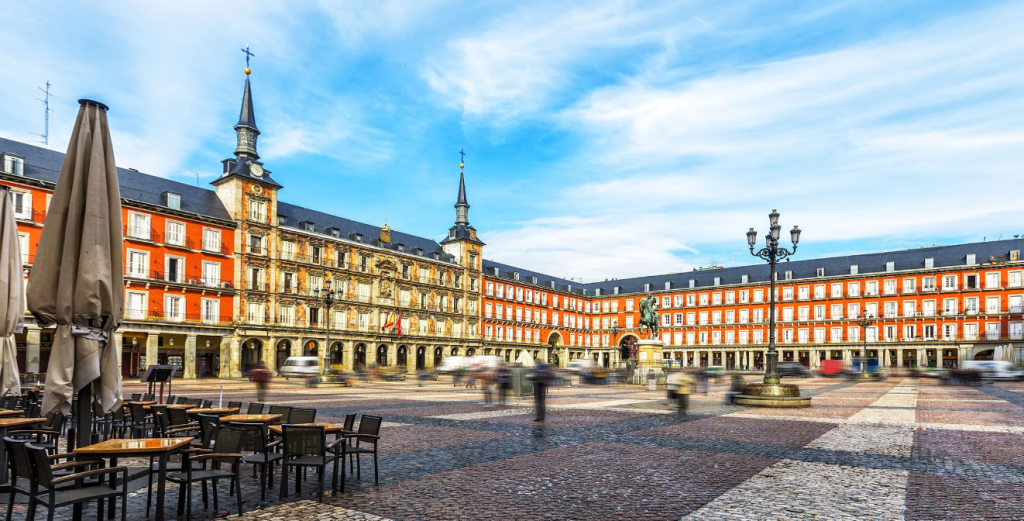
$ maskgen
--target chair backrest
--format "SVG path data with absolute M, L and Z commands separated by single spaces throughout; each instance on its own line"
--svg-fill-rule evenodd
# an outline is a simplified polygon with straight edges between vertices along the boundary
M 323 457 L 326 452 L 326 433 L 323 425 L 298 425 L 282 424 L 283 441 L 282 445 L 285 458 L 301 456 Z
M 199 422 L 201 435 L 202 448 L 210 448 L 214 436 L 220 426 L 220 417 L 216 415 L 204 414 L 198 414 L 197 417 Z
M 366 415 L 364 414 L 361 419 L 358 430 L 358 434 L 379 435 L 379 432 L 382 421 L 382 417 L 378 416 Z M 363 442 L 376 443 L 376 438 L 365 438 L 361 436 L 357 437 L 358 441 Z
M 317 412 L 317 409 L 307 408 L 293 408 L 290 413 L 289 418 L 289 423 L 297 424 L 314 423 Z
M 30 405 L 26 411 L 26 417 L 31 418 L 36 418 L 40 417 L 40 413 L 41 411 L 39 403 L 34 402 Z
M 214 441 L 215 452 L 227 454 L 238 453 L 241 451 L 242 432 L 238 429 L 226 427 L 222 427 L 216 430 L 215 443 Z M 240 461 L 236 459 L 218 458 L 213 458 L 214 463 L 235 463 Z
M 123 421 L 125 418 L 124 407 L 116 407 L 112 412 L 112 418 L 116 421 Z
M 44 487 L 48 488 L 52 487 L 52 481 L 53 477 L 50 460 L 47 451 L 42 448 L 35 447 L 29 444 L 24 445 L 32 465 L 32 470 L 39 484 Z
M 65 423 L 65 416 L 62 412 L 54 411 L 47 414 L 46 419 L 43 424 L 43 428 L 56 431 L 62 431 Z
M 249 403 L 247 414 L 262 414 L 264 409 L 264 404 L 260 403 Z
M 240 411 L 242 407 L 242 402 L 239 402 L 229 401 L 227 407 L 230 408 L 238 408 Z
M 211 408 L 212 406 L 212 400 L 202 400 L 201 408 Z
M 188 399 L 186 398 L 188 397 L 181 396 L 176 398 L 176 404 L 186 404 Z
M 130 399 L 133 401 L 138 401 L 141 399 L 142 395 L 141 393 L 133 393 Z
M 170 427 L 166 406 L 160 405 L 152 405 L 151 410 L 154 420 L 154 426 L 158 437 L 163 437 L 165 432 Z
M 173 395 L 166 397 L 165 402 L 167 404 L 174 404 L 177 397 Z
M 233 423 L 233 427 L 238 428 L 242 433 L 242 450 L 255 453 L 267 453 L 267 429 L 265 424 L 259 423 Z
M 356 418 L 356 413 L 350 413 L 345 416 L 344 424 L 343 426 L 346 431 L 351 431 L 353 430 Z
M 173 427 L 185 425 L 189 423 L 188 413 L 184 409 L 176 408 L 166 408 L 169 418 L 169 425 Z
M 17 397 L 13 395 L 7 395 L 3 397 L 2 408 L 9 410 L 13 409 L 15 405 Z
M 130 412 L 132 421 L 136 423 L 143 423 L 145 419 L 145 411 L 144 406 L 138 403 L 131 402 L 129 405 L 129 412 Z
M 29 454 L 26 448 L 27 440 L 21 440 L 4 437 L 5 447 L 8 457 L 10 468 L 13 476 L 27 479 L 32 481 L 35 476 L 34 471 Z
M 194 405 L 198 406 L 201 405 L 201 399 L 195 398 L 190 398 L 185 400 L 184 404 Z
M 147 393 L 143 394 L 143 400 L 146 401 L 152 401 L 156 399 L 155 395 Z
M 37 403 L 39 400 L 39 396 L 38 391 L 32 389 L 27 391 L 26 396 L 26 400 L 30 403 Z
M 281 423 L 294 423 L 290 421 L 290 414 L 293 408 L 289 406 L 278 406 L 270 406 L 268 414 L 281 414 Z

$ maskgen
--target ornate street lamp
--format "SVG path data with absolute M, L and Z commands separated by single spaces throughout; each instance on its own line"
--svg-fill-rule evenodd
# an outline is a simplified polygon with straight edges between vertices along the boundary
M 325 307 L 326 329 L 326 344 L 323 350 L 323 365 L 322 374 L 328 375 L 328 368 L 327 359 L 330 348 L 330 313 L 335 300 L 336 293 L 332 288 L 331 279 L 324 280 L 324 288 L 320 289 L 314 290 L 314 297 L 320 300 L 321 304 Z
M 780 214 L 774 209 L 769 215 L 770 223 L 770 231 L 765 236 L 765 248 L 755 251 L 758 234 L 752 227 L 746 234 L 749 248 L 752 255 L 766 261 L 770 265 L 769 292 L 769 346 L 765 358 L 765 374 L 763 383 L 752 383 L 747 385 L 743 393 L 737 397 L 737 404 L 777 407 L 798 407 L 810 405 L 810 397 L 800 397 L 797 385 L 782 384 L 777 370 L 778 354 L 775 344 L 775 310 L 776 302 L 775 293 L 776 269 L 779 262 L 795 254 L 801 231 L 798 226 L 794 226 L 790 233 L 792 248 L 788 250 L 779 246 L 781 227 L 778 222 Z
M 866 347 L 867 341 L 867 336 L 866 334 L 867 328 L 871 326 L 875 321 L 873 316 L 866 314 L 866 310 L 863 310 L 860 318 L 857 323 L 862 329 L 862 338 L 863 346 L 861 352 L 861 359 L 860 363 L 861 367 L 861 372 L 860 379 L 866 379 L 870 378 L 867 372 L 867 363 L 866 365 L 867 351 Z

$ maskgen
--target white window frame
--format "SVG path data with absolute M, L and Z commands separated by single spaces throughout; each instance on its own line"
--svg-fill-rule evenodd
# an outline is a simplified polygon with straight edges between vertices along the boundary
M 187 230 L 187 226 L 185 222 L 175 220 L 167 219 L 165 223 L 165 243 L 168 244 L 178 246 L 183 246 L 186 244 Z M 177 225 L 181 227 L 180 233 L 176 236 L 172 234 L 171 230 L 173 225 Z

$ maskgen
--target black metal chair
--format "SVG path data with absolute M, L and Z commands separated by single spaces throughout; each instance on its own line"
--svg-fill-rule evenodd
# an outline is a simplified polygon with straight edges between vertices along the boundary
M 297 424 L 314 423 L 317 412 L 317 409 L 307 408 L 293 408 L 290 413 L 288 423 Z
M 16 439 L 31 442 L 34 446 L 45 449 L 51 455 L 56 453 L 59 440 L 65 424 L 65 415 L 58 411 L 47 414 L 46 419 L 41 426 L 33 428 L 26 428 L 9 431 L 9 437 Z
M 31 493 L 29 509 L 32 513 L 26 517 L 34 520 L 35 505 L 40 504 L 48 508 L 48 520 L 53 521 L 55 509 L 63 506 L 79 504 L 97 500 L 98 519 L 102 519 L 105 499 L 121 496 L 121 520 L 126 520 L 128 470 L 125 466 L 92 469 L 58 477 L 54 475 L 54 469 L 50 463 L 51 459 L 46 450 L 27 444 L 23 445 L 31 459 L 34 484 L 29 488 L 36 488 Z M 97 462 L 68 462 L 77 466 L 92 465 Z M 115 481 L 120 473 L 121 485 L 119 490 L 116 486 Z M 103 476 L 110 475 L 110 484 L 104 483 Z M 62 485 L 73 484 L 77 486 L 66 488 Z M 91 482 L 91 478 L 98 478 L 97 482 Z
M 130 398 L 131 401 L 137 401 L 141 400 L 142 396 L 142 394 L 140 393 L 133 393 Z
M 372 454 L 374 467 L 375 479 L 375 484 L 379 484 L 378 473 L 378 442 L 380 438 L 379 434 L 382 418 L 378 416 L 362 415 L 357 433 L 344 435 L 345 438 L 355 441 L 355 446 L 351 445 L 345 449 L 350 458 L 354 457 L 356 462 L 357 479 L 361 479 L 361 469 L 360 454 Z M 367 444 L 373 446 L 369 448 L 362 445 Z
M 177 397 L 173 395 L 167 396 L 164 402 L 167 404 L 174 404 Z
M 220 416 L 208 414 L 198 414 L 197 418 L 199 425 L 199 431 L 201 434 L 201 441 L 202 447 L 207 448 L 211 446 L 213 434 L 221 427 Z
M 194 398 L 189 398 L 184 401 L 184 403 L 190 405 L 201 406 L 202 401 L 200 400 L 202 399 Z
M 272 405 L 269 409 L 268 414 L 281 414 L 281 419 L 274 423 L 286 424 L 284 423 L 294 423 L 290 421 L 290 414 L 293 408 L 289 406 L 282 406 Z
M 300 470 L 311 467 L 317 469 L 319 476 L 320 486 L 317 500 L 322 502 L 325 475 L 329 464 L 334 463 L 334 472 L 332 484 L 332 490 L 336 490 L 339 477 L 337 450 L 338 445 L 343 444 L 345 439 L 339 439 L 328 446 L 324 426 L 320 425 L 299 425 L 283 424 L 282 428 L 283 440 L 283 453 L 280 498 L 284 498 L 286 494 L 289 468 L 296 468 L 296 494 L 300 493 L 301 487 Z M 341 476 L 342 484 L 345 479 Z
M 343 426 L 346 431 L 352 431 L 354 428 L 354 426 L 357 415 L 356 413 L 351 413 L 346 415 Z
M 202 400 L 201 405 L 199 405 L 203 408 L 211 408 L 213 403 L 212 400 Z
M 154 401 L 156 400 L 156 396 L 152 394 L 146 393 L 144 393 L 142 397 L 143 401 Z
M 198 482 L 204 484 L 203 493 L 204 507 L 209 508 L 206 491 L 206 483 L 212 481 L 212 491 L 215 510 L 219 510 L 217 484 L 219 480 L 229 479 L 236 496 L 238 513 L 242 514 L 242 502 L 240 486 L 240 463 L 244 455 L 240 453 L 241 445 L 241 432 L 235 428 L 217 428 L 214 444 L 214 452 L 189 456 L 190 465 L 183 471 L 168 475 L 166 480 L 180 484 L 178 514 L 187 509 L 186 519 L 191 519 L 192 489 L 191 485 Z M 222 464 L 230 465 L 230 470 L 221 469 Z M 202 465 L 199 469 L 193 463 Z
M 262 414 L 265 407 L 265 405 L 261 403 L 256 403 L 254 402 L 249 404 L 247 414 Z
M 192 426 L 198 429 L 199 425 L 197 421 L 190 420 L 187 410 L 175 407 L 173 408 L 168 407 L 166 410 L 169 416 L 170 426 L 177 428 L 177 427 Z
M 129 404 L 130 421 L 129 429 L 132 437 L 145 437 L 154 430 L 154 420 L 148 415 L 143 405 L 134 402 Z
M 188 398 L 183 396 L 179 396 L 181 397 L 177 397 L 175 404 L 185 404 L 188 402 Z
M 242 409 L 242 402 L 230 401 L 229 400 L 227 407 L 230 408 L 237 408 L 240 412 Z
M 273 486 L 272 482 L 275 465 L 284 458 L 283 454 L 272 450 L 281 445 L 283 440 L 269 441 L 267 426 L 261 423 L 235 423 L 235 427 L 240 429 L 242 433 L 242 452 L 252 452 L 243 458 L 242 462 L 253 465 L 254 476 L 259 467 L 261 488 L 261 499 L 265 499 L 267 489 Z

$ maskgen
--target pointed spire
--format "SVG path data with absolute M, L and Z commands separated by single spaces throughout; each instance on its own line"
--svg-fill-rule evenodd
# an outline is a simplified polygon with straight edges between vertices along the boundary
M 258 131 L 256 124 L 251 94 L 249 77 L 247 73 L 239 120 L 235 127 L 245 126 Z
M 469 226 L 468 215 L 468 210 L 470 206 L 467 200 L 466 195 L 464 173 L 464 152 L 460 149 L 460 153 L 462 156 L 462 160 L 460 163 L 460 178 L 458 198 L 455 207 L 457 211 L 456 220 L 455 222 L 456 226 Z
M 466 196 L 465 182 L 464 177 L 464 173 L 460 172 L 460 182 L 459 186 L 458 199 L 456 205 L 464 205 L 469 206 Z

